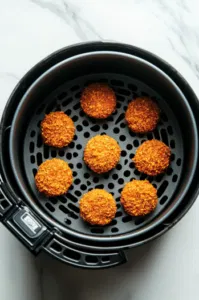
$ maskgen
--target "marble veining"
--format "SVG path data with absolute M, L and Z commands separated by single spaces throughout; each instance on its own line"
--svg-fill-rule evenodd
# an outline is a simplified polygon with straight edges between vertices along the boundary
M 102 37 L 98 34 L 93 26 L 86 20 L 81 17 L 78 12 L 78 8 L 67 1 L 60 1 L 60 3 L 57 2 L 59 1 L 47 1 L 35 0 L 31 0 L 31 2 L 32 2 L 40 6 L 40 7 L 48 10 L 55 15 L 63 20 L 67 24 L 73 28 L 75 32 L 82 42 L 92 40 L 92 38 L 100 40 L 102 40 Z
M 0 73 L 0 82 L 7 81 L 9 86 L 11 81 L 16 83 L 31 67 L 44 57 L 60 48 L 71 44 L 96 40 L 109 40 L 122 42 L 136 45 L 151 51 L 165 59 L 175 67 L 188 81 L 199 96 L 199 89 L 198 83 L 199 75 L 199 22 L 197 13 L 199 6 L 198 0 L 122 0 L 47 0 L 7 0 L 1 8 L 0 12 L 1 28 L 0 26 L 1 42 Z M 9 87 L 2 101 L 6 101 L 10 92 Z
M 19 5 L 13 0 L 8 0 L 1 11 L 2 17 L 1 22 L 3 26 L 0 30 L 3 34 L 1 40 L 4 52 L 9 46 L 10 41 L 13 47 L 14 42 L 19 42 L 22 46 L 26 41 L 25 34 L 31 35 L 32 30 L 35 30 L 34 34 L 30 40 L 34 43 L 39 43 L 37 53 L 41 47 L 43 48 L 41 52 L 47 54 L 60 47 L 53 47 L 53 41 L 61 46 L 64 46 L 76 42 L 82 42 L 92 40 L 114 40 L 137 45 L 147 49 L 156 53 L 172 63 L 174 67 L 188 69 L 189 74 L 191 69 L 195 76 L 194 82 L 199 75 L 199 55 L 197 49 L 199 42 L 199 22 L 197 16 L 197 11 L 198 5 L 197 0 L 190 1 L 186 0 L 166 1 L 168 0 L 143 0 L 139 1 L 135 0 L 114 1 L 78 0 L 71 1 L 65 0 L 32 0 L 28 1 L 22 0 L 18 1 Z M 13 40 L 9 41 L 9 35 L 5 37 L 4 27 L 15 27 L 17 24 L 15 33 L 18 41 Z M 45 39 L 49 39 L 52 31 L 53 33 L 50 47 L 44 43 Z M 40 30 L 45 37 L 44 40 L 37 40 Z M 14 74 L 17 72 L 10 69 L 5 72 Z M 17 6 L 21 7 L 16 16 Z M 19 58 L 18 63 L 24 64 Z M 31 54 L 28 61 L 31 62 Z M 17 18 L 10 18 L 14 15 Z M 17 27 L 20 27 L 19 32 Z
M 125 6 L 122 7 L 125 11 L 128 7 L 133 9 L 133 4 L 138 5 L 141 13 L 142 10 L 145 14 L 146 7 L 152 12 L 152 16 L 163 23 L 162 24 L 168 31 L 166 37 L 173 51 L 180 57 L 193 69 L 197 77 L 199 77 L 199 66 L 192 53 L 192 49 L 190 49 L 191 44 L 187 43 L 187 37 L 190 37 L 198 46 L 197 32 L 188 27 L 185 20 L 190 17 L 191 7 L 193 10 L 193 2 L 189 3 L 185 0 L 177 1 L 167 1 L 163 0 L 157 1 L 137 1 L 125 1 L 123 2 Z M 31 2 L 36 4 L 42 8 L 47 10 L 63 20 L 72 28 L 81 41 L 87 41 L 95 39 L 103 40 L 103 35 L 96 30 L 94 24 L 89 23 L 89 17 L 87 20 L 81 16 L 82 12 L 82 3 L 85 2 L 88 6 L 89 2 L 93 5 L 97 1 L 76 1 L 72 2 L 66 1 L 54 1 L 31 0 Z M 111 2 L 114 11 L 115 2 L 111 1 L 107 1 L 109 6 Z M 139 30 L 139 26 L 143 26 L 142 23 L 136 25 L 136 30 Z M 104 9 L 106 10 L 107 3 L 104 1 Z M 164 12 L 164 18 L 161 18 L 161 12 Z M 116 5 L 120 4 L 121 2 L 116 1 Z M 114 14 L 109 17 L 114 19 Z M 134 18 L 133 13 L 132 15 L 132 21 Z M 155 21 L 152 18 L 151 22 Z M 77 7 L 79 3 L 80 7 Z

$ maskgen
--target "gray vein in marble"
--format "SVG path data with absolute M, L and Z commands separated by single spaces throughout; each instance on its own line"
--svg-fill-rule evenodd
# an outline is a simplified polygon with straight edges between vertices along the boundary
M 55 3 L 49 1 L 45 2 L 41 0 L 29 0 L 33 3 L 36 4 L 40 7 L 46 9 L 47 9 L 61 19 L 74 30 L 76 34 L 80 39 L 82 41 L 87 41 L 93 39 L 93 38 L 102 40 L 101 36 L 99 35 L 95 29 L 90 23 L 79 16 L 75 8 L 72 8 L 71 4 L 65 1 L 61 2 L 64 4 L 63 5 L 62 7 Z
M 5 77 L 9 77 L 19 81 L 20 79 L 20 77 L 19 77 L 13 73 L 7 72 L 0 72 L 0 77 L 3 77 L 1 78 Z
M 198 79 L 199 77 L 199 64 L 195 62 L 195 61 L 191 53 L 191 49 L 188 47 L 187 40 L 187 34 L 189 34 L 187 27 L 184 23 L 184 21 L 181 14 L 182 10 L 188 11 L 188 8 L 183 0 L 178 1 L 177 4 L 179 9 L 177 13 L 168 6 L 168 2 L 167 2 L 163 0 L 159 0 L 159 4 L 162 10 L 166 11 L 168 15 L 172 20 L 172 22 L 167 22 L 169 21 L 164 20 L 164 22 L 167 27 L 167 28 L 171 29 L 180 43 L 183 47 L 185 53 L 183 54 L 181 53 L 168 36 L 167 37 L 169 42 L 172 47 L 172 48 L 176 53 L 178 55 L 189 65 L 194 72 Z
M 178 3 L 177 4 L 182 6 L 187 12 L 190 12 L 190 10 L 186 2 L 184 1 L 186 0 L 180 0 L 176 2 Z
M 72 6 L 70 5 L 65 1 L 63 1 L 67 12 L 68 12 L 75 21 L 78 26 L 78 29 L 82 31 L 81 24 L 85 24 L 83 25 L 94 35 L 100 40 L 102 40 L 102 38 L 88 21 L 85 20 L 80 17 L 79 14 L 70 8 Z M 86 35 L 86 39 L 89 40 L 89 37 L 87 36 Z

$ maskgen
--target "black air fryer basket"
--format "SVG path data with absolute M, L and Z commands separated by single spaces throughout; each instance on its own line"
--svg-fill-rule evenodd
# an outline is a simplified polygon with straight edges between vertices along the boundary
M 22 79 L 13 92 L 2 115 L 0 138 L 1 187 L 0 208 L 1 220 L 35 255 L 44 250 L 58 259 L 73 265 L 88 268 L 104 268 L 120 264 L 126 261 L 124 250 L 147 242 L 159 236 L 173 226 L 188 210 L 196 199 L 198 192 L 198 123 L 199 107 L 197 98 L 185 80 L 170 65 L 148 52 L 132 46 L 115 43 L 97 42 L 77 45 L 62 49 L 46 58 L 29 71 Z M 74 183 L 66 195 L 53 198 L 44 197 L 36 189 L 34 179 L 38 167 L 44 160 L 56 157 L 66 160 L 73 171 Z M 116 168 L 107 174 L 97 175 L 87 168 L 82 159 L 84 147 L 88 140 L 96 134 L 107 134 L 116 139 L 122 148 L 121 159 Z M 148 179 L 158 190 L 159 202 L 156 211 L 145 217 L 131 217 L 124 212 L 120 203 L 120 193 L 125 183 L 133 179 Z M 103 188 L 112 193 L 117 202 L 117 211 L 115 219 L 108 226 L 102 227 L 88 225 L 80 218 L 78 202 L 82 195 L 93 188 Z M 94 120 L 87 117 L 81 109 L 79 103 L 81 92 L 85 86 L 92 82 L 107 82 L 114 90 L 117 97 L 117 111 L 106 120 Z M 171 148 L 172 155 L 170 166 L 165 174 L 154 177 L 149 177 L 139 173 L 131 162 L 138 146 L 144 141 L 154 138 L 161 140 Z M 124 113 L 128 104 L 132 99 L 142 95 L 151 97 L 156 101 L 161 109 L 161 119 L 155 131 L 149 134 L 137 135 L 129 131 L 124 120 Z M 76 134 L 74 140 L 68 147 L 61 149 L 44 146 L 40 133 L 40 124 L 46 113 L 61 110 L 65 112 L 73 119 L 76 126 Z

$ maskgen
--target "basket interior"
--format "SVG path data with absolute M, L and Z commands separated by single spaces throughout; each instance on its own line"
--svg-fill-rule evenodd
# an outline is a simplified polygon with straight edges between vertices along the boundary
M 27 124 L 27 128 L 23 142 L 23 159 L 24 173 L 30 189 L 38 205 L 57 222 L 71 229 L 84 234 L 91 235 L 106 236 L 122 234 L 137 230 L 150 222 L 162 213 L 171 202 L 180 180 L 183 167 L 184 155 L 183 139 L 178 121 L 168 103 L 167 95 L 163 96 L 141 81 L 128 76 L 123 75 L 116 73 L 96 73 L 91 75 L 81 76 L 73 80 L 67 81 L 44 97 L 43 101 L 33 110 L 31 115 Z M 56 157 L 66 160 L 69 164 L 73 171 L 74 182 L 66 195 L 53 198 L 49 198 L 42 195 L 36 189 L 34 177 L 39 166 L 44 160 Z M 108 134 L 117 140 L 122 150 L 120 161 L 116 168 L 106 174 L 99 175 L 92 172 L 83 162 L 83 151 L 85 146 L 89 139 L 98 134 Z M 132 217 L 126 214 L 122 208 L 120 202 L 120 194 L 125 183 L 133 179 L 148 179 L 158 190 L 159 203 L 155 211 L 146 217 Z M 108 225 L 104 227 L 92 226 L 86 223 L 80 218 L 78 202 L 82 195 L 94 188 L 103 188 L 112 193 L 117 202 L 117 211 L 115 219 Z M 92 82 L 107 82 L 115 91 L 117 98 L 117 111 L 106 120 L 95 120 L 90 118 L 84 114 L 80 107 L 80 98 L 81 92 L 86 85 Z M 154 138 L 161 140 L 169 146 L 172 152 L 171 163 L 166 173 L 155 177 L 149 177 L 138 172 L 135 168 L 132 159 L 138 146 L 143 142 Z M 138 135 L 129 131 L 124 119 L 124 113 L 130 101 L 140 95 L 149 96 L 157 102 L 161 110 L 161 119 L 155 131 L 144 135 Z M 40 124 L 45 115 L 50 112 L 60 110 L 68 114 L 73 120 L 76 127 L 76 133 L 74 141 L 67 147 L 60 149 L 49 147 L 43 144 L 40 132 Z

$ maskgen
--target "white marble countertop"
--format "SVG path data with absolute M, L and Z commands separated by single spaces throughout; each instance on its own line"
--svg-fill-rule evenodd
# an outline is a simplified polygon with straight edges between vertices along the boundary
M 132 44 L 146 49 L 162 57 L 176 68 L 187 80 L 199 98 L 199 4 L 198 0 L 43 0 L 0 0 L 0 84 L 1 88 L 0 111 L 1 113 L 12 90 L 19 80 L 33 65 L 52 52 L 62 47 L 75 43 L 97 40 L 112 40 Z M 199 236 L 198 232 L 199 224 L 199 205 L 197 200 L 195 205 L 179 224 L 167 234 L 155 242 L 140 248 L 129 251 L 129 263 L 118 268 L 102 271 L 89 271 L 74 269 L 47 258 L 38 260 L 42 267 L 42 291 L 43 299 L 76 299 L 87 300 L 92 299 L 109 300 L 130 299 L 141 300 L 145 299 L 154 300 L 172 300 L 197 299 L 198 295 L 199 265 Z M 2 247 L 9 247 L 10 239 L 5 239 Z M 10 299 L 6 294 L 1 300 Z M 2 251 L 2 255 L 7 256 L 6 251 Z

